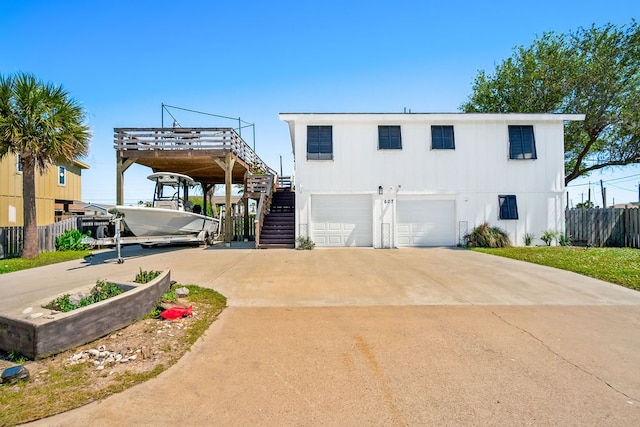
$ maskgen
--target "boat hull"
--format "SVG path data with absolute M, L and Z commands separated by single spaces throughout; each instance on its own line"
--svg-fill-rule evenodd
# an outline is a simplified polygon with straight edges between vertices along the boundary
M 129 230 L 137 237 L 144 237 L 174 235 L 187 235 L 198 234 L 203 231 L 207 231 L 211 235 L 216 233 L 218 229 L 219 220 L 215 218 L 205 216 L 191 212 L 149 207 L 127 206 L 116 206 L 114 210 L 123 215 L 123 220 Z

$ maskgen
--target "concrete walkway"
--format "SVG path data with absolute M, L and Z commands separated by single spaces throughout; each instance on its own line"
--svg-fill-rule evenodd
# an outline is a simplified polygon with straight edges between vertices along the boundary
M 138 271 L 171 267 L 174 281 L 212 287 L 229 297 L 229 308 L 180 362 L 157 378 L 99 402 L 35 423 L 40 426 L 121 425 L 154 425 L 179 422 L 197 426 L 218 425 L 640 425 L 640 293 L 567 272 L 458 249 L 411 249 L 393 250 L 345 249 L 304 251 L 194 248 L 140 250 L 128 247 L 125 264 L 115 264 L 112 251 L 98 255 L 89 263 L 73 262 L 0 276 L 0 312 L 57 289 L 60 279 L 70 287 L 84 286 L 100 278 L 129 278 Z

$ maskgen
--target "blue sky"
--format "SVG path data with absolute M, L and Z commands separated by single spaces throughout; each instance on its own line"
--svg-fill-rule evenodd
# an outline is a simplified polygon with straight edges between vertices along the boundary
M 115 201 L 115 152 L 113 148 L 113 127 L 157 127 L 161 126 L 161 103 L 255 122 L 256 152 L 277 171 L 281 155 L 285 174 L 294 172 L 288 128 L 278 117 L 279 112 L 399 112 L 408 107 L 414 112 L 455 112 L 470 93 L 472 82 L 479 69 L 491 71 L 519 45 L 527 45 L 545 31 L 563 32 L 595 24 L 627 24 L 640 15 L 640 4 L 637 0 L 516 2 L 510 1 L 334 1 L 311 2 L 282 0 L 264 1 L 152 1 L 0 0 L 0 37 L 3 47 L 0 56 L 0 74 L 27 71 L 43 80 L 63 85 L 86 109 L 93 136 L 90 155 L 84 160 L 92 167 L 83 173 L 83 201 L 109 204 Z M 639 166 L 600 173 L 570 184 L 569 193 L 574 204 L 587 197 L 588 182 L 610 181 L 606 186 L 609 203 L 638 200 Z M 125 173 L 125 204 L 150 199 L 151 189 L 145 178 L 151 170 L 137 165 Z M 182 126 L 235 126 L 232 122 L 172 109 Z M 251 145 L 251 129 L 243 134 Z

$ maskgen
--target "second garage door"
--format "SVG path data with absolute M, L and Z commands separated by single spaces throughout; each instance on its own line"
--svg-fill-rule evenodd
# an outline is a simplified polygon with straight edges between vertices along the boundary
M 398 198 L 396 207 L 397 221 L 397 246 L 455 246 L 455 217 L 454 200 L 439 200 L 404 198 Z
M 311 206 L 311 223 L 313 239 L 317 246 L 356 246 L 369 247 L 373 245 L 372 230 L 372 205 L 371 196 L 367 195 L 313 195 Z

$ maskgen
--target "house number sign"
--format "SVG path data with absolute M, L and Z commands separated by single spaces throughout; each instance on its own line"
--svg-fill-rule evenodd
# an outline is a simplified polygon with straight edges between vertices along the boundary
M 385 199 L 384 202 L 384 204 L 392 204 L 394 203 L 394 199 Z

